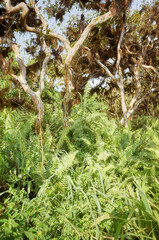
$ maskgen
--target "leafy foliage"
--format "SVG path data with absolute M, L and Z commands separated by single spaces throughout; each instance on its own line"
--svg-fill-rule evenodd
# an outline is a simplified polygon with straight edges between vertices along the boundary
M 63 239 L 139 239 L 159 239 L 159 186 L 158 182 L 159 170 L 158 164 L 159 154 L 159 121 L 144 117 L 136 119 L 126 128 L 119 126 L 114 120 L 107 117 L 107 106 L 95 95 L 89 96 L 90 89 L 88 85 L 80 103 L 73 108 L 69 127 L 63 130 L 62 123 L 61 98 L 59 94 L 50 93 L 50 104 L 45 105 L 46 115 L 44 121 L 44 129 L 43 140 L 33 133 L 35 115 L 21 110 L 14 110 L 4 109 L 0 118 L 0 130 L 1 134 L 0 141 L 1 188 L 0 199 L 0 239 Z M 50 112 L 51 108 L 55 109 L 51 116 Z

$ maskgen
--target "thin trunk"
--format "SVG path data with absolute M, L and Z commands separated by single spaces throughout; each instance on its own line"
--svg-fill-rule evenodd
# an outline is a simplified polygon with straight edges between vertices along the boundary
M 124 118 L 124 121 L 123 123 L 126 127 L 127 123 L 127 109 L 125 101 L 125 97 L 123 84 L 121 82 L 117 84 L 119 85 L 118 86 L 120 90 L 121 100 L 121 105 Z
M 42 126 L 42 124 L 44 116 L 44 105 L 40 97 L 40 94 L 39 97 L 37 93 L 35 98 L 35 95 L 33 98 L 33 96 L 31 97 L 33 102 L 34 102 L 35 105 L 37 110 L 37 116 L 35 120 L 35 129 L 37 134 L 41 134 L 39 133 L 43 131 Z
M 69 116 L 71 112 L 72 104 L 72 92 L 73 88 L 72 81 L 72 75 L 70 67 L 67 65 L 65 65 L 65 80 L 66 90 L 63 101 L 62 105 L 63 109 L 63 114 L 64 128 L 68 127 L 69 123 Z

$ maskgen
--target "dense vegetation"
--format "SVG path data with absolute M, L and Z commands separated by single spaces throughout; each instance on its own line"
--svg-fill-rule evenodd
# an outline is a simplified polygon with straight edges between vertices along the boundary
M 133 12 L 129 10 L 132 0 L 69 0 L 49 1 L 21 0 L 2 0 L 0 4 L 0 240 L 75 240 L 103 239 L 118 240 L 159 240 L 159 234 L 159 86 L 159 1 L 155 0 L 148 4 L 143 4 L 141 9 Z M 58 30 L 67 15 L 68 21 L 63 30 Z M 25 43 L 18 44 L 18 36 L 23 37 Z M 24 38 L 29 36 L 30 38 L 26 43 Z M 76 8 L 77 15 L 72 14 Z
M 158 180 L 159 168 L 158 164 L 159 154 L 159 121 L 150 117 L 140 117 L 132 121 L 126 128 L 122 127 L 113 119 L 108 119 L 106 106 L 98 98 L 96 94 L 90 97 L 88 85 L 82 98 L 81 103 L 73 108 L 69 127 L 63 130 L 61 103 L 61 94 L 48 90 L 52 104 L 45 104 L 44 134 L 42 139 L 34 133 L 35 114 L 21 109 L 10 110 L 5 108 L 1 111 L 0 124 L 1 137 L 0 142 L 0 180 L 1 184 L 0 207 L 0 239 L 4 240 L 9 239 L 122 239 L 159 239 L 159 184 Z M 52 107 L 54 111 L 50 114 Z

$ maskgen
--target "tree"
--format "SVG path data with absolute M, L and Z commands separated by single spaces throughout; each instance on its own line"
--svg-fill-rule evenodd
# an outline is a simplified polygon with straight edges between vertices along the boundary
M 147 97 L 151 96 L 153 100 L 157 99 L 159 86 L 158 81 L 159 74 L 158 65 L 159 56 L 158 47 L 158 11 L 159 6 L 157 1 L 151 6 L 146 4 L 141 11 L 137 11 L 128 17 L 125 28 L 118 18 L 111 19 L 109 23 L 101 25 L 100 29 L 95 27 L 87 41 L 86 45 L 82 47 L 81 55 L 76 57 L 74 60 L 74 72 L 76 72 L 76 84 L 76 88 L 81 90 L 88 80 L 92 78 L 99 78 L 100 76 L 101 81 L 95 89 L 96 91 L 106 80 L 106 84 L 109 90 L 107 92 L 107 97 L 109 96 L 112 89 L 118 87 L 120 94 L 122 111 L 124 118 L 120 119 L 122 124 L 127 124 L 128 119 L 130 119 L 141 103 L 145 101 Z M 112 101 L 112 93 L 110 97 Z M 156 105 L 156 100 L 154 104 Z
M 125 11 L 131 1 L 105 1 L 105 5 L 102 5 L 99 0 L 94 3 L 90 0 L 80 1 L 80 5 L 83 10 L 92 8 L 95 9 L 101 9 L 101 15 L 91 20 L 85 28 L 81 29 L 81 32 L 73 46 L 71 44 L 64 35 L 59 34 L 53 31 L 48 28 L 48 23 L 44 17 L 41 13 L 35 1 L 31 0 L 29 4 L 25 1 L 15 1 L 5 0 L 2 4 L 4 10 L 1 16 L 2 23 L 4 26 L 3 33 L 1 34 L 0 43 L 3 44 L 7 44 L 11 48 L 15 55 L 17 62 L 19 66 L 19 75 L 12 73 L 11 74 L 12 77 L 20 82 L 25 92 L 29 95 L 36 106 L 37 112 L 38 110 L 38 115 L 36 121 L 37 129 L 38 133 L 43 120 L 44 112 L 44 107 L 41 98 L 42 91 L 44 90 L 44 80 L 46 73 L 46 68 L 51 58 L 51 52 L 49 46 L 47 45 L 49 41 L 47 40 L 57 39 L 64 47 L 66 52 L 66 56 L 64 59 L 61 54 L 63 64 L 63 68 L 65 72 L 65 85 L 66 89 L 63 101 L 64 123 L 64 127 L 68 126 L 68 119 L 70 111 L 71 105 L 71 100 L 73 88 L 72 79 L 72 68 L 71 64 L 76 54 L 85 41 L 92 30 L 96 26 L 107 21 L 120 13 L 121 14 Z M 12 26 L 14 17 L 16 25 L 15 29 L 19 29 L 19 31 L 24 32 L 30 32 L 35 33 L 38 37 L 42 49 L 44 53 L 42 67 L 40 76 L 39 87 L 37 91 L 33 91 L 30 87 L 27 81 L 26 71 L 26 67 L 22 58 L 20 54 L 20 48 L 17 43 L 13 42 L 14 36 Z M 58 9 L 58 3 L 56 3 L 55 8 L 50 10 L 51 11 L 56 13 L 56 18 L 61 20 L 64 14 L 66 9 L 70 9 L 73 5 L 79 1 L 61 1 L 61 7 L 63 4 L 63 8 Z M 6 30 L 8 19 L 12 30 L 8 32 Z M 28 16 L 31 18 L 28 21 Z M 49 8 L 47 9 L 49 14 Z M 37 20 L 33 22 L 34 19 Z

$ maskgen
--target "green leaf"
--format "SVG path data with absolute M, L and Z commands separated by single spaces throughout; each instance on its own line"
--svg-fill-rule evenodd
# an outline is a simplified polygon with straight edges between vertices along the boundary
M 151 215 L 153 215 L 152 212 L 152 210 L 149 203 L 146 195 L 142 190 L 140 186 L 136 183 L 135 184 L 141 196 L 142 200 L 142 201 L 147 212 Z
M 28 231 L 24 231 L 25 234 L 28 239 L 31 240 L 36 239 L 37 235 L 37 234 L 32 233 L 34 232 Z

